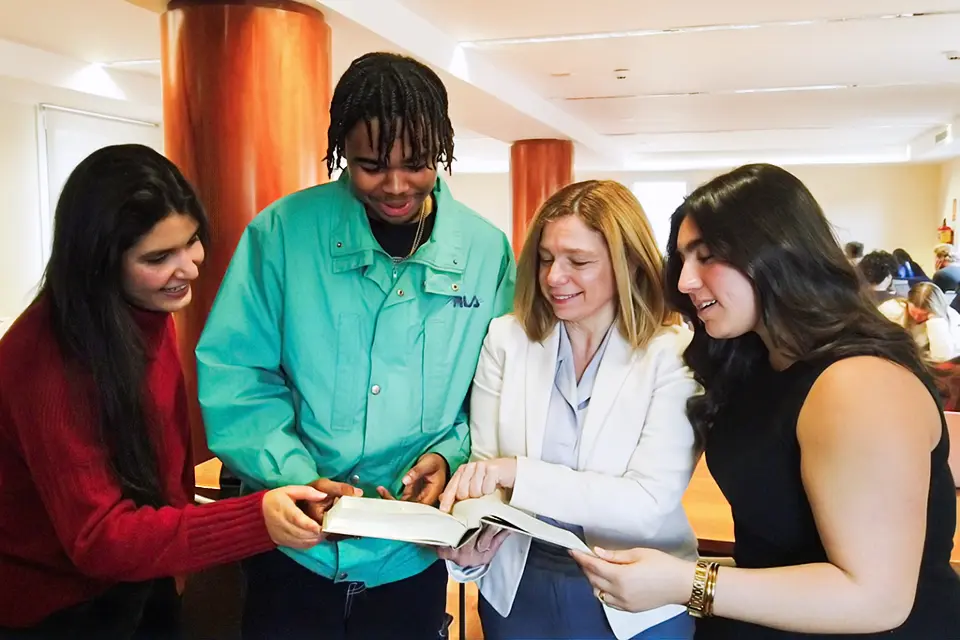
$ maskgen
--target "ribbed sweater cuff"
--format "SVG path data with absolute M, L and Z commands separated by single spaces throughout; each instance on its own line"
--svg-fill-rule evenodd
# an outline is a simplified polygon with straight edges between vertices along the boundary
M 262 509 L 262 502 L 266 491 L 262 491 L 242 497 L 225 499 L 210 504 L 188 507 L 187 531 L 193 571 L 216 565 L 233 562 L 274 549 L 275 545 L 267 532 Z

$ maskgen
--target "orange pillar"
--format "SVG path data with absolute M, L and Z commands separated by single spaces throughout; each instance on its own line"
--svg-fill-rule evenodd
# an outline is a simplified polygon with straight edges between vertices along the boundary
M 291 0 L 173 0 L 161 18 L 163 110 L 166 155 L 177 164 L 198 191 L 211 222 L 211 242 L 206 248 L 206 263 L 194 288 L 193 303 L 177 317 L 181 356 L 186 379 L 196 463 L 210 458 L 196 395 L 196 363 L 194 350 L 230 259 L 248 222 L 264 207 L 284 195 L 327 180 L 324 161 L 331 94 L 331 33 L 320 11 Z
M 519 254 L 526 236 L 529 224 L 543 202 L 559 189 L 573 182 L 574 151 L 572 142 L 568 140 L 539 139 L 516 141 L 511 148 L 511 160 L 510 167 L 512 188 L 513 210 L 512 241 L 515 254 Z

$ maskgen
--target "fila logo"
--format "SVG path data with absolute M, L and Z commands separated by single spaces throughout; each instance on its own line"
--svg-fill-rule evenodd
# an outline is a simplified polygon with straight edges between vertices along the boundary
M 475 295 L 469 298 L 466 296 L 453 296 L 451 300 L 452 305 L 456 308 L 480 308 L 481 304 L 480 300 Z

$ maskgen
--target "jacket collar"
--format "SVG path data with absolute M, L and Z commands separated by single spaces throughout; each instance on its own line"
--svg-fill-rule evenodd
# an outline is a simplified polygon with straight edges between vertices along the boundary
M 337 200 L 334 213 L 340 217 L 329 240 L 329 247 L 336 271 L 343 271 L 371 265 L 377 252 L 385 253 L 372 234 L 364 206 L 352 192 L 348 173 L 345 169 L 336 183 Z M 439 176 L 432 191 L 437 204 L 435 215 L 437 216 L 430 238 L 406 262 L 421 263 L 435 270 L 459 274 L 463 272 L 465 259 L 461 228 L 457 219 L 461 214 L 447 186 Z

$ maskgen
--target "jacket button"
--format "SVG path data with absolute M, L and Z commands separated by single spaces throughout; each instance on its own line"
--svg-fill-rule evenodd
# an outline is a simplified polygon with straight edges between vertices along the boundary
M 455 291 L 459 291 L 459 286 L 457 283 L 453 283 L 455 284 L 452 284 L 452 290 Z
M 342 242 L 337 242 L 336 245 L 337 248 L 342 248 Z
M 341 580 L 342 581 L 347 579 L 348 575 L 347 573 L 343 572 L 341 572 L 338 576 L 339 580 Z
M 354 474 L 356 475 L 351 476 L 349 480 L 351 485 L 358 486 L 360 482 L 360 478 L 359 475 Z
M 400 288 L 397 292 L 397 295 L 401 297 L 404 296 L 404 291 L 401 289 Z
M 375 384 L 371 388 L 371 392 L 373 395 L 377 395 L 381 392 L 381 388 L 380 386 Z

